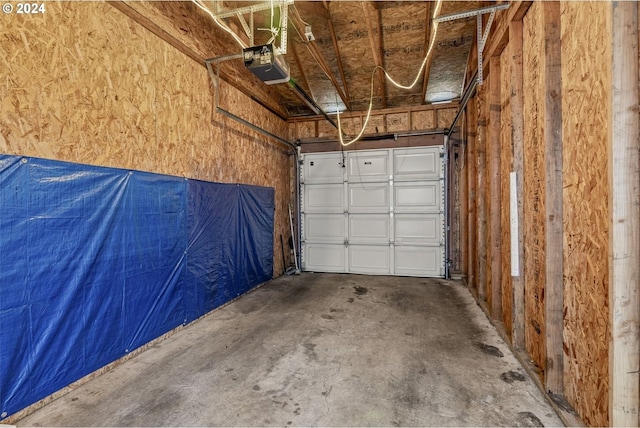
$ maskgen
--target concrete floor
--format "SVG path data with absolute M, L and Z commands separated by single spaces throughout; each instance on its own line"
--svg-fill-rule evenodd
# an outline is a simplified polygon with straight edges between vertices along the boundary
M 92 380 L 17 423 L 32 426 L 453 426 L 562 426 L 560 420 L 466 290 L 459 282 L 419 278 L 306 273 L 296 276 L 279 278 L 214 312 L 116 368 Z

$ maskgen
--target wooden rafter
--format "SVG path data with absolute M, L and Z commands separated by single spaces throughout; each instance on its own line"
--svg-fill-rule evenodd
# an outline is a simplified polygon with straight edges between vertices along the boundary
M 431 20 L 432 6 L 430 1 L 425 3 L 426 8 L 425 27 L 425 38 L 424 51 L 426 56 L 430 44 L 431 38 Z M 426 94 L 427 90 L 430 71 L 433 55 L 428 58 L 425 68 L 423 78 L 423 84 L 422 89 L 421 98 L 423 105 L 425 102 Z
M 326 60 L 314 40 L 310 41 L 303 37 L 302 39 L 309 49 L 309 51 L 325 74 L 331 81 L 341 99 L 347 108 L 350 109 L 350 101 L 334 76 Z M 294 6 L 290 8 L 295 12 L 290 15 L 290 21 L 300 35 L 304 34 L 305 25 Z
M 311 97 L 315 100 L 316 98 L 314 94 L 311 86 L 304 70 L 303 64 L 299 57 L 299 53 L 298 52 L 296 43 L 290 42 L 289 45 L 294 58 L 298 66 L 299 72 L 305 87 L 309 90 Z
M 382 40 L 381 11 L 373 4 L 375 3 L 370 1 L 362 5 L 364 6 L 365 12 L 365 19 L 366 19 L 374 64 L 378 67 L 377 74 L 381 90 L 382 104 L 383 109 L 387 107 L 387 96 L 386 81 L 383 69 L 384 65 L 383 63 Z
M 335 31 L 329 8 L 328 7 L 328 2 L 325 1 L 325 6 L 327 9 L 328 16 L 327 19 L 334 49 L 341 80 L 342 82 L 346 97 L 350 100 L 350 95 L 348 86 L 345 74 L 343 62 L 340 53 L 338 42 Z

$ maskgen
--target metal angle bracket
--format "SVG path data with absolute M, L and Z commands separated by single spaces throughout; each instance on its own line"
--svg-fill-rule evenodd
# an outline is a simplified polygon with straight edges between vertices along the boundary
M 250 39 L 250 45 L 254 46 L 254 13 L 271 9 L 279 6 L 281 15 L 280 45 L 277 49 L 279 54 L 286 54 L 287 50 L 287 37 L 288 15 L 288 6 L 294 3 L 295 0 L 272 0 L 274 1 L 260 3 L 238 8 L 227 10 L 221 10 L 218 1 L 214 1 L 215 7 L 214 18 L 221 18 L 237 17 L 244 31 Z M 243 15 L 249 14 L 250 21 L 248 25 Z
M 444 22 L 476 16 L 477 20 L 477 35 L 476 37 L 478 57 L 478 67 L 477 82 L 480 86 L 483 82 L 483 52 L 495 15 L 496 11 L 510 8 L 510 4 L 502 4 L 478 9 L 476 10 L 457 13 L 434 18 L 434 22 Z M 486 14 L 490 14 L 486 27 L 483 31 L 482 15 Z
M 205 59 L 205 63 L 213 84 L 215 90 L 214 101 L 214 111 L 217 106 L 218 108 L 219 96 L 220 68 L 220 62 L 242 58 L 242 54 L 232 54 L 218 57 Z M 212 64 L 215 64 L 215 71 L 214 69 Z

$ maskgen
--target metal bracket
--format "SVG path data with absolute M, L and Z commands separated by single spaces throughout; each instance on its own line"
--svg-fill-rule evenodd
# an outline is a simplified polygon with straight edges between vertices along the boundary
M 288 6 L 294 3 L 294 0 L 275 0 L 275 1 L 259 3 L 243 7 L 226 10 L 220 10 L 218 1 L 214 1 L 216 10 L 213 14 L 214 17 L 219 19 L 233 17 L 238 18 L 244 31 L 250 39 L 250 45 L 254 46 L 254 13 L 269 10 L 274 7 L 279 7 L 281 19 L 280 38 L 280 45 L 277 49 L 277 53 L 285 55 L 287 51 Z M 246 20 L 243 16 L 248 13 L 251 21 L 247 24 Z
M 477 82 L 480 86 L 483 82 L 483 52 L 495 15 L 496 11 L 501 10 L 508 9 L 511 4 L 503 4 L 499 5 L 491 6 L 470 11 L 446 15 L 434 18 L 434 22 L 444 22 L 476 16 L 477 20 L 477 33 L 476 37 L 478 57 L 478 65 Z M 486 27 L 483 32 L 482 15 L 486 14 L 490 14 Z
M 215 89 L 214 100 L 214 110 L 218 107 L 219 101 L 219 97 L 220 67 L 219 63 L 224 61 L 242 58 L 242 54 L 232 54 L 213 58 L 205 59 L 205 63 Z M 215 71 L 212 65 L 215 64 Z
M 250 14 L 250 20 L 251 26 L 248 25 L 244 17 L 241 13 L 237 12 L 236 15 L 242 26 L 246 34 L 249 38 L 249 43 L 251 46 L 255 45 L 254 39 L 253 28 L 253 20 L 254 16 L 252 11 Z

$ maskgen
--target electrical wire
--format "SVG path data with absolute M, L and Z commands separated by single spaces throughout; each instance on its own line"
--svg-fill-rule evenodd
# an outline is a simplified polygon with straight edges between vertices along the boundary
M 428 60 L 433 50 L 438 30 L 438 22 L 434 19 L 438 16 L 442 4 L 442 0 L 438 0 L 432 15 L 432 30 L 433 30 L 431 39 L 426 54 L 415 79 L 410 85 L 403 85 L 395 81 L 385 69 L 381 66 L 375 66 L 372 72 L 370 90 L 370 100 L 366 117 L 361 130 L 355 138 L 347 142 L 344 141 L 342 132 L 339 109 L 336 109 L 338 127 L 339 139 L 342 146 L 347 146 L 352 144 L 359 140 L 363 135 L 368 124 L 373 106 L 375 73 L 378 69 L 382 70 L 387 80 L 389 80 L 392 84 L 398 88 L 406 90 L 410 90 L 416 85 L 426 66 Z
M 200 0 L 191 0 L 194 4 L 210 16 L 218 26 L 231 35 L 234 39 L 243 49 L 248 47 L 242 39 L 232 30 L 223 22 L 217 18 L 205 4 Z
M 282 16 L 280 16 L 280 20 L 279 27 L 274 27 L 274 0 L 270 0 L 271 9 L 270 12 L 270 28 L 257 28 L 257 30 L 262 31 L 267 31 L 271 33 L 271 37 L 266 44 L 270 44 L 274 42 L 278 36 L 282 27 Z
M 426 66 L 428 60 L 432 53 L 436 38 L 439 24 L 435 19 L 438 15 L 442 4 L 442 0 L 438 0 L 435 7 L 432 15 L 433 27 L 432 37 L 425 56 L 414 81 L 409 85 L 403 85 L 395 81 L 387 71 L 381 66 L 375 66 L 372 72 L 370 90 L 370 100 L 365 120 L 363 124 L 362 128 L 355 138 L 347 142 L 344 141 L 341 125 L 339 109 L 336 109 L 338 127 L 339 139 L 342 146 L 347 146 L 352 144 L 359 140 L 364 133 L 370 119 L 373 106 L 374 90 L 375 74 L 378 69 L 382 70 L 386 79 L 399 89 L 410 90 L 416 85 Z M 231 35 L 234 39 L 242 48 L 248 47 L 241 38 L 223 22 L 216 17 L 206 5 L 200 0 L 191 0 L 194 4 L 210 16 L 218 26 Z M 272 36 L 271 40 L 275 40 L 279 31 L 273 27 L 273 19 L 274 15 L 273 0 L 271 0 L 271 28 Z M 293 10 L 301 21 L 306 24 L 294 6 Z M 300 35 L 296 27 L 296 32 Z

